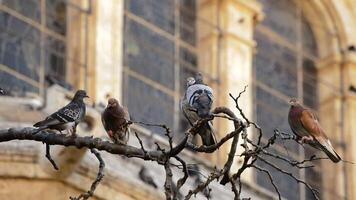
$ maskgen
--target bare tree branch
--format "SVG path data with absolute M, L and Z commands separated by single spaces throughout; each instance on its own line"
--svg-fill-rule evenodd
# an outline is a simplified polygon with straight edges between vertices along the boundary
M 273 178 L 269 171 L 265 169 L 255 165 L 253 165 L 251 166 L 258 170 L 263 172 L 266 173 L 269 178 L 270 181 L 275 190 L 278 195 L 278 199 L 281 200 L 281 195 L 278 189 L 278 188 L 274 182 Z
M 228 141 L 232 139 L 230 148 L 227 159 L 221 169 L 215 167 L 206 178 L 203 182 L 200 180 L 198 185 L 194 188 L 190 189 L 188 193 L 184 198 L 187 200 L 203 191 L 210 193 L 209 185 L 212 181 L 221 179 L 220 183 L 224 185 L 230 183 L 235 200 L 241 199 L 240 197 L 242 190 L 241 175 L 249 168 L 253 168 L 266 174 L 280 199 L 282 195 L 278 189 L 277 185 L 271 174 L 268 170 L 257 165 L 255 161 L 260 161 L 265 163 L 285 175 L 291 177 L 300 184 L 304 184 L 313 194 L 314 198 L 318 200 L 317 190 L 313 189 L 306 181 L 302 180 L 265 158 L 270 157 L 285 162 L 298 169 L 309 167 L 313 167 L 313 165 L 306 165 L 314 161 L 325 159 L 312 156 L 308 159 L 300 161 L 292 160 L 281 154 L 274 152 L 272 147 L 275 143 L 286 140 L 293 141 L 303 146 L 294 135 L 274 130 L 274 134 L 266 140 L 262 141 L 263 131 L 255 122 L 249 120 L 238 103 L 239 99 L 246 90 L 247 86 L 240 92 L 236 98 L 230 94 L 230 97 L 235 101 L 235 106 L 242 117 L 244 122 L 236 117 L 235 113 L 225 107 L 217 107 L 212 110 L 212 115 L 207 118 L 198 120 L 193 126 L 186 131 L 183 139 L 176 144 L 173 141 L 170 128 L 163 124 L 152 124 L 144 122 L 129 122 L 149 126 L 155 126 L 164 129 L 169 146 L 165 148 L 156 142 L 157 150 L 145 150 L 144 143 L 135 131 L 135 134 L 140 146 L 136 147 L 128 145 L 121 145 L 101 140 L 100 138 L 86 137 L 68 137 L 45 130 L 33 128 L 12 128 L 4 130 L 0 130 L 0 142 L 4 142 L 14 140 L 30 140 L 42 142 L 46 144 L 46 157 L 51 163 L 55 169 L 59 169 L 51 157 L 50 152 L 50 145 L 72 146 L 79 148 L 89 148 L 99 161 L 99 171 L 95 180 L 92 184 L 90 190 L 77 197 L 70 197 L 71 200 L 76 200 L 87 199 L 93 195 L 96 188 L 103 177 L 103 172 L 105 165 L 103 160 L 97 150 L 125 156 L 129 158 L 133 157 L 156 162 L 164 167 L 166 178 L 165 176 L 164 192 L 167 200 L 176 199 L 182 186 L 187 183 L 188 175 L 188 171 L 186 161 L 178 154 L 187 147 L 196 152 L 207 153 L 212 153 L 219 150 L 220 147 Z M 205 123 L 216 118 L 220 118 L 231 121 L 234 125 L 234 130 L 227 134 L 215 144 L 210 146 L 196 146 L 190 142 L 191 137 L 195 136 Z M 239 140 L 241 134 L 241 144 L 243 151 L 240 156 L 243 162 L 235 172 L 231 172 L 231 167 L 236 156 L 236 151 Z M 172 165 L 181 169 L 184 175 L 178 179 L 176 185 L 173 181 Z M 248 128 L 256 129 L 258 133 L 257 138 L 248 136 Z M 170 158 L 175 158 L 181 165 L 170 163 Z
M 184 160 L 177 156 L 174 157 L 174 158 L 179 161 L 182 165 L 182 170 L 184 174 L 184 176 L 180 179 L 177 181 L 177 190 L 178 190 L 183 186 L 186 181 L 188 177 L 188 170 L 186 164 Z
M 173 197 L 173 193 L 174 195 L 172 188 L 172 181 L 173 183 L 172 176 L 173 176 L 172 171 L 170 167 L 170 163 L 167 161 L 164 165 L 165 170 L 166 174 L 166 178 L 164 186 L 166 198 L 166 200 L 170 200 L 176 197 Z
M 54 168 L 55 170 L 59 170 L 59 169 L 55 162 L 52 158 L 50 152 L 50 145 L 46 143 L 46 152 L 45 156 L 50 162 Z
M 89 197 L 93 196 L 95 190 L 98 185 L 104 176 L 104 170 L 105 164 L 99 152 L 94 149 L 91 149 L 91 152 L 95 155 L 99 162 L 99 168 L 97 176 L 95 180 L 92 184 L 90 190 L 85 193 L 81 194 L 77 197 L 70 197 L 71 200 L 87 200 Z

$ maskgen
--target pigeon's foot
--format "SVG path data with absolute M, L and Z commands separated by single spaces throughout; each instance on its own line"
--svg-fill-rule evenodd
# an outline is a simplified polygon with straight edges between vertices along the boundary
M 69 130 L 69 132 L 71 135 L 71 137 L 75 137 L 73 138 L 77 137 L 76 131 L 76 127 L 74 125 L 73 128 Z

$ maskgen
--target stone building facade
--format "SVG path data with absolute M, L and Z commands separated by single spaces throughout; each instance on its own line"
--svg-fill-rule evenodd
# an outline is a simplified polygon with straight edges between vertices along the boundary
M 156 0 L 0 0 L 0 86 L 8 92 L 0 98 L 0 128 L 28 126 L 67 103 L 75 89 L 87 89 L 89 96 L 87 117 L 79 129 L 79 134 L 107 138 L 100 122 L 100 112 L 109 95 L 115 97 L 128 107 L 133 120 L 166 124 L 173 130 L 176 141 L 182 137 L 181 133 L 188 127 L 179 110 L 179 101 L 184 89 L 185 78 L 200 70 L 215 91 L 215 106 L 224 105 L 234 109 L 229 93 L 236 95 L 248 84 L 248 89 L 240 102 L 247 116 L 257 122 L 264 130 L 267 138 L 274 128 L 289 132 L 287 121 L 288 99 L 295 96 L 304 104 L 318 113 L 322 124 L 343 160 L 356 161 L 356 138 L 353 133 L 356 127 L 356 94 L 349 90 L 350 85 L 356 85 L 356 1 L 350 0 Z M 87 150 L 58 147 L 52 148 L 54 158 L 60 166 L 60 171 L 54 171 L 44 156 L 44 144 L 27 141 L 13 141 L 0 144 L 0 199 L 66 199 L 87 190 L 96 174 L 98 162 Z M 102 153 L 107 165 L 104 179 L 96 191 L 94 199 L 164 199 L 163 186 L 163 169 L 155 163 L 145 163 L 137 159 L 129 159 Z M 346 163 L 334 164 L 327 161 L 316 162 L 314 168 L 294 172 L 320 190 L 322 199 L 356 199 L 356 168 Z M 250 170 L 243 175 L 243 196 L 255 199 L 275 199 L 274 190 L 261 173 Z M 182 155 L 191 163 L 198 163 L 203 175 L 216 166 L 221 166 L 225 161 L 229 146 L 225 145 L 220 151 L 210 155 L 197 155 L 187 150 Z M 307 190 L 292 180 L 272 172 L 284 198 L 302 200 L 312 198 Z M 165 139 L 159 129 L 133 125 L 133 129 L 141 135 L 147 145 L 155 141 L 165 145 Z M 216 182 L 211 185 L 213 199 L 232 199 L 233 195 L 229 187 L 223 187 Z M 137 173 L 145 165 L 156 178 L 158 190 L 140 181 Z M 291 145 L 287 156 L 297 159 L 310 155 L 309 149 L 305 150 Z M 213 124 L 220 138 L 232 129 L 231 124 L 221 120 Z M 188 185 L 182 188 L 183 195 L 194 185 L 194 180 L 188 179 Z M 139 145 L 132 136 L 129 144 Z M 237 160 L 232 169 L 237 169 L 240 164 Z M 199 194 L 195 199 L 204 199 L 203 194 Z M 180 170 L 175 169 L 173 174 L 178 175 Z M 275 148 L 281 153 L 285 153 L 283 149 Z

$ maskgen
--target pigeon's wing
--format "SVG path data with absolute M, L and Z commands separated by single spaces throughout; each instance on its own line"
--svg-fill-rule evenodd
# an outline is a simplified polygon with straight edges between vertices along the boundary
M 83 108 L 79 105 L 75 103 L 69 103 L 68 105 L 62 108 L 56 112 L 51 115 L 51 117 L 63 122 L 67 123 L 68 122 L 74 122 L 78 120 L 81 116 L 83 112 Z
M 312 112 L 308 110 L 303 110 L 302 114 L 300 119 L 303 126 L 315 140 L 317 143 L 318 148 L 325 152 L 328 156 L 333 162 L 337 162 L 341 160 L 341 159 L 334 149 L 330 141 L 323 130 L 316 117 Z
M 44 120 L 36 123 L 37 124 L 34 124 L 35 127 L 39 127 L 52 126 L 64 124 L 69 122 L 73 122 L 77 120 L 80 117 L 82 110 L 78 104 L 73 103 L 69 103 L 69 104 L 49 116 Z
M 57 119 L 52 117 L 53 116 L 48 116 L 45 120 L 41 121 L 38 122 L 33 125 L 35 127 L 46 127 L 53 126 L 63 124 L 66 122 L 63 122 Z
M 182 102 L 181 100 L 181 109 L 183 113 L 183 114 L 190 124 L 191 126 L 195 125 L 193 124 L 200 119 L 196 112 L 195 111 L 193 107 L 191 107 L 187 100 L 183 100 Z

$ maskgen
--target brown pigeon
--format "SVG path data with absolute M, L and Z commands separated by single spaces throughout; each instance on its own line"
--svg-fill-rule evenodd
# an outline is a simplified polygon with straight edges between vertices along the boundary
M 332 161 L 336 163 L 340 161 L 341 159 L 332 146 L 330 141 L 326 135 L 318 121 L 316 115 L 311 111 L 307 109 L 300 105 L 296 99 L 291 99 L 290 102 L 291 107 L 289 111 L 288 120 L 290 126 L 293 132 L 298 138 L 301 142 L 306 143 L 310 145 L 315 148 L 322 150 Z
M 130 119 L 128 111 L 122 106 L 119 103 L 115 98 L 111 98 L 108 100 L 108 104 L 107 106 L 103 112 L 101 117 L 103 125 L 108 135 L 112 140 L 114 143 L 126 145 L 128 141 L 130 133 L 129 127 L 130 123 L 129 121 Z

